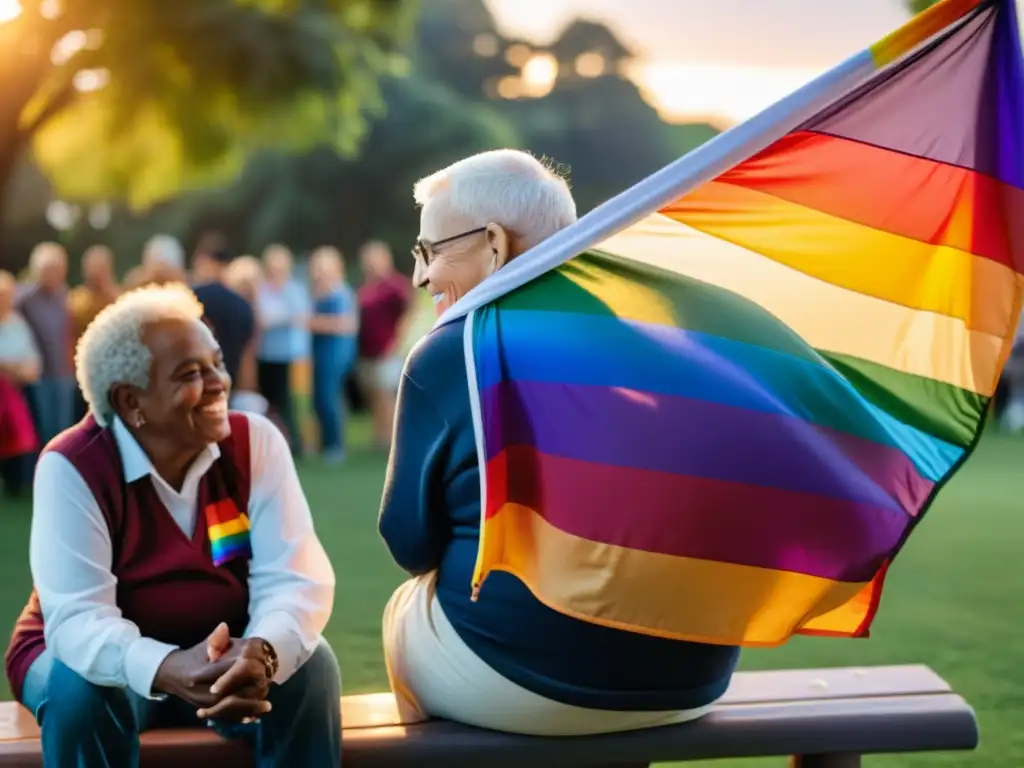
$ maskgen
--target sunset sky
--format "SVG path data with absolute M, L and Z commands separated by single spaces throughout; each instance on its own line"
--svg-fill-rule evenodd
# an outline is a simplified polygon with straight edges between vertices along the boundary
M 751 116 L 821 72 L 872 43 L 909 19 L 900 0 L 681 0 L 486 0 L 504 33 L 547 42 L 577 15 L 606 23 L 643 59 L 635 78 L 666 117 L 676 119 L 711 119 L 730 123 Z

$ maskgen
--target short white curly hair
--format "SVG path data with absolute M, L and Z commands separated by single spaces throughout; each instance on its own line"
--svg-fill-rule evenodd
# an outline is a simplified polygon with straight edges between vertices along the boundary
M 124 294 L 101 311 L 89 325 L 78 341 L 75 354 L 76 379 L 95 420 L 102 426 L 108 425 L 115 414 L 109 395 L 114 384 L 129 384 L 144 388 L 148 386 L 152 354 L 141 338 L 147 325 L 167 319 L 200 320 L 205 312 L 203 306 L 188 287 L 180 282 L 142 287 Z
M 481 227 L 493 222 L 508 228 L 520 237 L 524 248 L 531 248 L 577 220 L 576 205 L 568 183 L 551 165 L 526 152 L 512 149 L 499 149 L 482 152 L 463 159 L 417 182 L 413 191 L 415 202 L 423 207 L 433 198 L 446 194 L 450 209 Z

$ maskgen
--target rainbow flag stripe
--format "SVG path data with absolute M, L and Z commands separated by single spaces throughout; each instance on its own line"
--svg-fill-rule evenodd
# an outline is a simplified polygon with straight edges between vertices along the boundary
M 239 510 L 233 500 L 229 498 L 205 506 L 205 516 L 211 548 L 211 554 L 214 565 L 219 566 L 235 558 L 251 558 L 250 525 L 247 516 Z
M 1013 3 L 946 0 L 866 52 L 879 72 L 834 99 L 781 138 L 545 274 L 472 310 L 466 322 L 466 346 L 483 482 L 483 527 L 473 590 L 495 569 L 514 573 L 546 604 L 585 621 L 663 637 L 749 646 L 776 646 L 796 634 L 867 636 L 887 569 L 941 488 L 974 448 L 1018 323 L 1024 282 L 1024 81 Z

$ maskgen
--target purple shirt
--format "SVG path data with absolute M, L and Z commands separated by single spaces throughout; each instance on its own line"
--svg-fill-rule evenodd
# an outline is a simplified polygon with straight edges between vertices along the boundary
M 32 285 L 18 299 L 17 307 L 31 330 L 41 356 L 42 363 L 41 374 L 43 378 L 73 377 L 69 352 L 70 317 L 67 305 L 67 291 L 63 288 L 55 293 L 46 292 L 37 285 Z

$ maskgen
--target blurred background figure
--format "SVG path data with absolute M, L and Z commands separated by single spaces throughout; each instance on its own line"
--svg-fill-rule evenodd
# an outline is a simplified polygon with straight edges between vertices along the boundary
M 232 396 L 233 403 L 238 400 L 241 394 L 254 395 L 263 400 L 262 413 L 266 411 L 267 403 L 258 393 L 258 384 L 256 354 L 259 345 L 260 331 L 257 313 L 257 306 L 259 287 L 263 279 L 262 263 L 255 256 L 243 255 L 233 259 L 225 269 L 224 278 L 225 285 L 233 290 L 246 300 L 253 314 L 254 322 L 252 347 L 253 351 L 251 355 L 243 356 Z
M 266 417 L 273 422 L 284 435 L 288 435 L 287 427 L 263 395 L 259 393 L 256 354 L 260 337 L 260 329 L 257 317 L 257 303 L 260 286 L 263 280 L 263 268 L 260 260 L 250 255 L 236 257 L 224 268 L 223 277 L 224 284 L 244 299 L 247 303 L 253 315 L 254 321 L 250 353 L 243 354 L 239 368 L 236 381 L 231 394 L 231 405 L 232 409 L 256 413 Z
M 359 339 L 359 364 L 361 384 L 368 399 L 373 419 L 375 445 L 382 450 L 389 450 L 394 417 L 395 401 L 404 361 L 398 350 L 399 331 L 411 301 L 411 281 L 395 269 L 391 250 L 384 242 L 374 241 L 362 246 L 360 257 L 364 282 L 358 292 L 360 318 Z
M 260 260 L 250 255 L 244 255 L 234 258 L 228 265 L 224 274 L 225 284 L 244 298 L 256 309 L 259 287 L 263 280 L 263 269 Z
M 413 348 L 433 327 L 438 318 L 438 310 L 433 298 L 427 291 L 416 291 L 411 300 L 410 305 L 399 327 L 396 353 L 404 361 L 411 352 Z
M 101 245 L 93 245 L 84 252 L 81 262 L 82 283 L 68 291 L 68 309 L 71 319 L 71 345 L 75 346 L 85 329 L 102 309 L 116 299 L 119 293 L 119 288 L 114 270 L 114 255 L 109 247 Z M 87 407 L 84 397 L 76 385 L 75 392 L 74 421 L 78 421 L 86 415 Z
M 41 369 L 39 378 L 29 392 L 36 428 L 43 444 L 73 423 L 75 382 L 73 372 L 73 350 L 70 334 L 72 325 L 68 309 L 67 272 L 67 255 L 63 247 L 56 243 L 46 242 L 38 244 L 31 254 L 29 262 L 30 283 L 17 302 L 17 308 L 30 328 L 41 357 Z
M 255 317 L 250 301 L 227 285 L 227 273 L 232 257 L 225 238 L 218 233 L 208 233 L 201 237 L 193 256 L 192 265 L 193 291 L 204 307 L 204 319 L 211 327 L 221 347 L 225 368 L 233 382 L 237 382 L 244 359 L 254 357 Z
M 291 386 L 292 366 L 305 355 L 308 343 L 308 305 L 306 291 L 292 279 L 292 254 L 285 246 L 276 244 L 267 247 L 263 255 L 264 277 L 257 294 L 256 313 L 260 329 L 260 334 L 257 352 L 257 374 L 259 391 L 281 418 L 286 428 L 293 455 L 297 456 L 302 453 L 302 442 L 294 407 Z
M 41 365 L 40 355 L 31 331 L 24 319 L 14 308 L 16 281 L 9 272 L 0 271 L 0 482 L 5 495 L 18 496 L 27 488 L 31 472 L 30 459 L 39 446 L 36 432 L 29 407 L 22 389 L 37 380 Z
M 1002 402 L 998 404 L 996 414 L 1001 428 L 1007 432 L 1016 433 L 1024 431 L 1024 313 L 1019 320 L 1015 342 L 1004 369 L 1001 383 L 1004 391 Z
M 124 290 L 129 290 L 149 284 L 157 284 L 171 282 L 185 282 L 187 278 L 185 270 L 185 251 L 180 241 L 171 235 L 157 234 L 150 238 L 143 247 L 141 264 L 128 272 L 124 279 Z
M 345 459 L 344 433 L 346 407 L 343 398 L 345 383 L 355 362 L 358 318 L 355 294 L 347 281 L 343 257 L 337 249 L 332 247 L 320 247 L 310 256 L 309 269 L 313 303 L 309 326 L 312 336 L 311 346 L 313 370 L 313 404 L 320 431 L 321 453 L 329 463 L 339 463 Z

